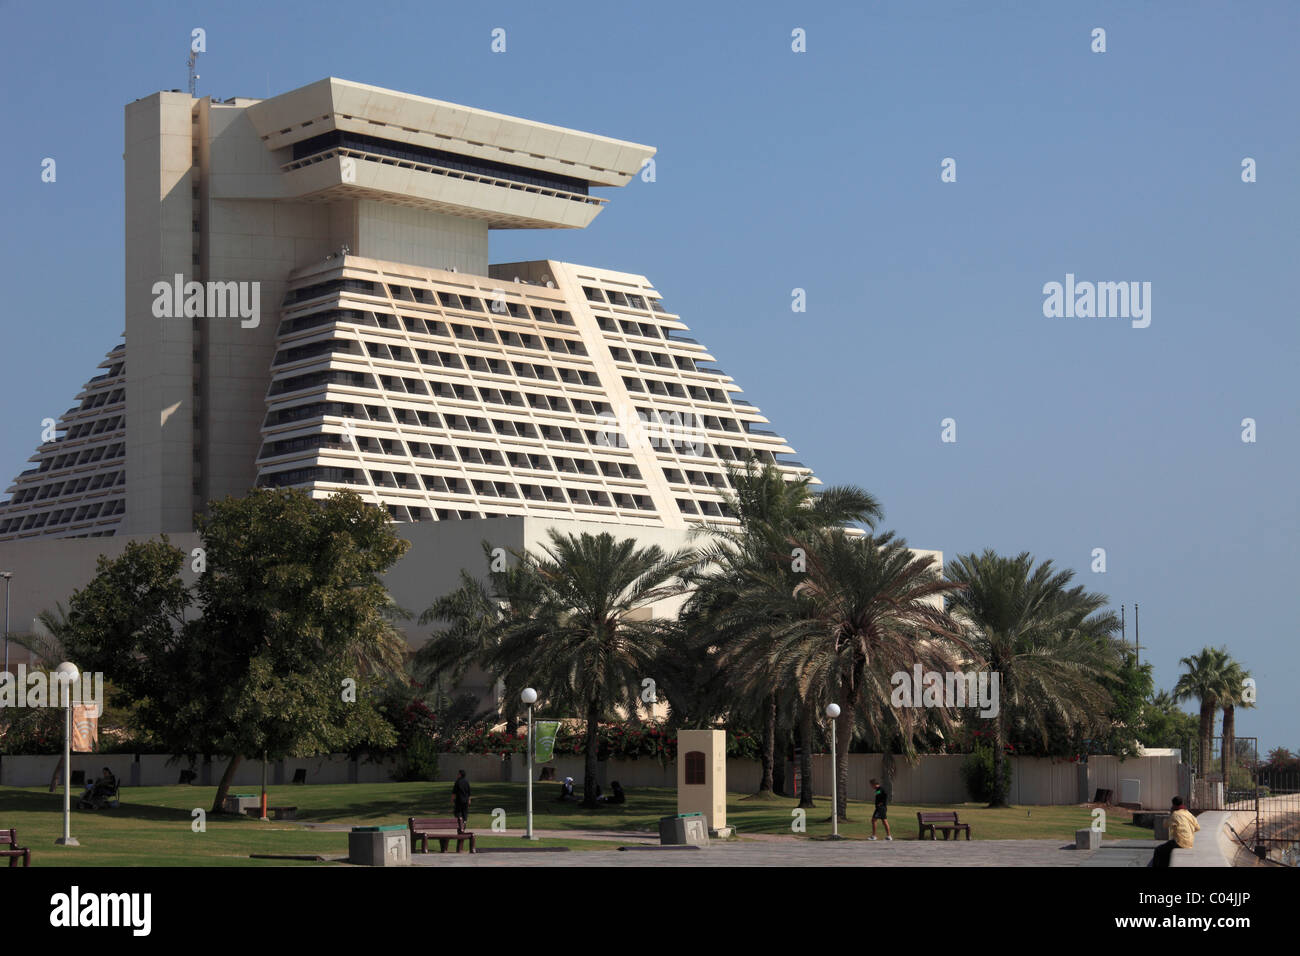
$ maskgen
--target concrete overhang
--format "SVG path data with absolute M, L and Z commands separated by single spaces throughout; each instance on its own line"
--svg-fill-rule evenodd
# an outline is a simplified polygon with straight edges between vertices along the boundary
M 337 129 L 582 180 L 597 186 L 623 186 L 640 171 L 643 162 L 656 152 L 652 147 L 330 77 L 248 107 L 249 118 L 268 149 L 277 150 Z

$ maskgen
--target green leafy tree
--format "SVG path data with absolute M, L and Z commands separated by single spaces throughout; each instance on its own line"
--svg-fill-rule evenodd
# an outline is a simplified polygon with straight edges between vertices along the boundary
M 375 690 L 397 658 L 391 603 L 380 578 L 409 547 L 394 532 L 384 513 L 348 492 L 315 501 L 302 491 L 257 489 L 245 497 L 214 502 L 198 523 L 207 565 L 191 592 L 179 579 L 184 554 L 164 541 L 131 543 L 118 559 L 101 558 L 97 576 L 70 599 L 70 645 L 90 669 L 102 670 L 139 704 L 139 720 L 160 743 L 177 754 L 219 753 L 231 755 L 214 800 L 213 812 L 219 812 L 241 759 L 266 754 L 269 759 L 356 748 L 360 743 L 392 744 L 396 734 L 375 707 Z
M 1142 722 L 1139 738 L 1142 745 L 1148 748 L 1186 748 L 1191 744 L 1199 747 L 1199 732 L 1197 719 L 1182 710 L 1174 696 L 1167 691 L 1160 691 L 1144 704 Z

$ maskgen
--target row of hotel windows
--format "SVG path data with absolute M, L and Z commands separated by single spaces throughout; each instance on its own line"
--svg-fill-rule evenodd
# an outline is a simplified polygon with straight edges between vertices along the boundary
M 125 499 L 115 499 L 107 502 L 99 502 L 0 521 L 0 534 L 4 534 L 48 527 L 123 514 L 125 510 Z
M 692 412 L 683 413 L 675 410 L 658 410 L 651 408 L 638 406 L 636 409 L 643 421 L 660 424 L 665 427 L 695 429 L 701 428 L 711 430 L 741 433 L 747 431 L 737 420 L 708 414 L 702 415 Z
M 432 393 L 438 397 L 455 398 L 451 383 L 387 375 L 380 375 L 378 385 L 374 376 L 364 372 L 341 369 L 327 369 L 279 379 L 272 384 L 270 391 L 271 396 L 331 384 L 428 396 L 432 385 Z M 471 370 L 500 375 L 508 375 L 512 372 L 518 377 L 598 388 L 599 382 L 594 373 L 573 369 L 474 357 L 469 356 L 466 363 Z
M 110 392 L 100 392 L 87 396 L 78 408 L 78 410 L 85 410 L 97 408 L 107 404 L 118 402 L 123 400 L 125 394 L 124 389 L 115 389 Z
M 616 320 L 610 316 L 596 315 L 598 325 L 603 331 L 615 333 L 621 330 L 626 335 L 650 338 L 662 338 L 671 341 L 684 341 L 695 344 L 694 340 L 675 338 L 671 330 L 665 330 L 658 325 L 622 319 Z
M 65 467 L 71 467 L 101 460 L 110 460 L 124 455 L 125 451 L 124 442 L 118 442 L 111 445 L 85 449 L 79 452 L 73 452 L 44 459 L 40 463 L 37 470 L 41 473 Z
M 582 286 L 584 293 L 588 301 L 599 303 L 609 303 L 615 305 L 642 310 L 659 312 L 667 314 L 667 311 L 659 300 L 649 299 L 640 295 L 628 293 L 616 290 L 603 290 L 596 287 Z
M 399 345 L 363 340 L 366 352 L 373 358 L 413 363 L 417 361 L 427 365 L 461 368 L 465 365 L 458 355 L 422 349 L 412 349 Z M 360 354 L 355 339 L 329 339 L 278 351 L 272 365 L 282 365 L 323 354 Z M 502 334 L 503 345 L 544 351 L 542 343 L 553 352 L 566 356 L 570 355 L 587 356 L 584 344 L 576 340 L 536 336 L 508 331 Z M 452 324 L 457 338 L 496 342 L 495 334 L 491 330 Z
M 16 491 L 9 504 L 19 504 L 34 500 L 37 501 L 66 494 L 76 494 L 125 484 L 125 471 L 103 472 L 73 480 L 53 482 L 25 488 Z
M 468 402 L 480 400 L 484 403 L 517 408 L 528 406 L 539 411 L 574 413 L 593 417 L 612 414 L 612 408 L 607 402 L 527 392 L 521 393 L 510 390 L 451 383 L 434 382 L 434 393 L 437 397 Z M 438 428 L 439 416 L 435 413 L 397 407 L 391 415 L 384 407 L 330 401 L 312 403 L 270 411 L 265 421 L 265 428 L 328 415 L 372 421 L 391 422 L 395 418 L 399 423 Z
M 279 335 L 287 335 L 333 323 L 356 325 L 397 331 L 401 327 L 411 333 L 497 345 L 501 344 L 543 350 L 543 340 L 547 347 L 560 354 L 586 355 L 585 345 L 578 340 L 538 336 L 506 330 L 499 339 L 496 331 L 485 326 L 469 325 L 404 315 L 399 317 L 390 313 L 365 311 L 353 309 L 332 309 L 287 319 L 280 324 Z
M 91 384 L 113 378 L 122 374 L 125 366 L 124 362 L 112 363 L 108 370 L 101 374 L 94 376 L 88 384 Z
M 507 481 L 471 480 L 456 477 L 369 470 L 369 483 L 382 487 L 438 493 L 525 500 L 585 506 L 615 507 L 633 510 L 655 511 L 654 507 L 648 496 L 629 493 L 529 484 L 516 484 Z M 261 486 L 276 487 L 322 482 L 367 486 L 367 472 L 360 469 L 323 466 L 311 466 L 263 475 L 259 480 Z
M 259 460 L 320 448 L 335 450 L 413 457 L 434 460 L 594 475 L 602 474 L 606 477 L 639 480 L 642 476 L 636 465 L 629 463 L 580 459 L 558 456 L 551 456 L 468 446 L 456 446 L 362 436 L 349 437 L 337 434 L 318 434 L 265 443 L 259 456 Z
M 89 435 L 97 435 L 107 431 L 112 431 L 118 428 L 123 422 L 123 416 L 115 416 L 110 418 L 106 418 L 77 424 L 68 429 L 63 440 L 77 439 Z
M 387 288 L 392 299 L 399 301 L 408 301 L 428 306 L 465 312 L 499 314 L 522 320 L 534 319 L 541 322 L 570 326 L 575 324 L 571 316 L 567 311 L 507 300 L 482 298 L 449 292 L 391 285 Z M 327 295 L 342 292 L 353 292 L 378 297 L 385 295 L 381 284 L 365 280 L 347 279 L 334 279 L 289 291 L 284 302 L 286 306 Z M 390 317 L 379 312 L 375 317 L 383 325 L 379 316 Z
M 624 376 L 623 381 L 629 391 L 642 392 L 680 398 L 689 396 L 698 400 L 722 404 L 727 403 L 725 390 L 692 385 L 685 386 L 677 382 L 654 379 L 646 379 Z M 748 404 L 742 402 L 736 404 Z
M 712 371 L 698 368 L 693 358 L 686 356 L 672 356 L 662 353 L 639 350 L 632 351 L 616 346 L 610 349 L 613 358 L 617 361 L 672 369 L 675 365 L 677 369 L 691 371 Z
M 620 436 L 615 427 L 600 431 L 509 420 L 488 419 L 472 415 L 449 414 L 394 408 L 391 416 L 388 410 L 378 406 L 326 401 L 270 411 L 263 427 L 272 427 L 327 415 L 390 423 L 395 416 L 398 423 L 482 434 L 495 434 L 537 440 L 561 441 L 578 444 L 585 443 L 598 447 L 621 447 Z M 773 452 L 739 446 L 713 445 L 691 440 L 694 436 L 677 436 L 671 431 L 664 436 L 655 436 L 656 448 L 665 451 L 671 448 L 681 454 L 696 457 L 715 457 L 725 461 L 743 461 L 752 456 L 761 462 L 777 464 Z M 472 400 L 474 389 L 470 386 L 448 386 L 444 383 L 433 383 L 438 388 L 448 387 L 448 392 L 436 391 L 440 397 Z M 651 416 L 656 416 L 670 430 L 678 413 L 655 412 L 651 409 L 637 409 Z M 563 399 L 529 394 L 536 408 L 545 399 L 553 410 Z M 705 415 L 705 421 L 721 424 L 721 420 Z M 600 403 L 602 413 L 610 414 L 610 406 Z M 313 375 L 327 375 L 336 373 L 321 372 Z M 480 390 L 488 401 L 487 390 Z M 575 400 L 575 407 L 585 404 Z

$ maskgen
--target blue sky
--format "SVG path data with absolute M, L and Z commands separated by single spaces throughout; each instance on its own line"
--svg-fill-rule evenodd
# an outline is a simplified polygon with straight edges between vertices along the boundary
M 158 89 L 185 88 L 190 29 L 206 29 L 199 95 L 263 97 L 331 75 L 658 146 L 655 181 L 603 192 L 612 202 L 586 232 L 494 232 L 494 261 L 550 257 L 645 274 L 824 481 L 861 484 L 884 500 L 887 526 L 947 556 L 987 548 L 1051 558 L 1117 604 L 1141 603 L 1143 642 L 1161 688 L 1173 687 L 1182 655 L 1223 644 L 1258 677 L 1259 707 L 1239 715 L 1238 733 L 1300 750 L 1294 691 L 1300 672 L 1294 617 L 1280 602 L 1295 591 L 1300 418 L 1295 280 L 1300 160 L 1296 5 L 865 3 L 846 10 L 790 4 L 369 4 L 315 3 L 0 3 L 0 116 L 9 144 L 0 154 L 0 269 L 6 290 L 0 372 L 0 478 L 15 476 L 39 441 L 40 418 L 61 414 L 122 330 L 122 107 Z M 1123 319 L 1044 318 L 1042 286 L 1070 273 L 1081 280 L 1151 282 L 1151 326 L 1139 330 Z M 57 159 L 57 182 L 40 182 L 42 158 Z M 957 182 L 940 182 L 940 161 L 955 158 Z M 1241 182 L 1242 158 L 1257 161 L 1257 183 Z M 1106 548 L 1107 573 L 1091 572 L 1093 548 Z M 791 312 L 792 289 L 806 289 L 807 312 Z M 941 442 L 942 419 L 956 419 L 957 442 Z M 1091 52 L 1093 28 L 1106 29 L 1106 53 Z M 1257 441 L 1242 442 L 1242 418 L 1256 419 Z M 506 30 L 506 52 L 490 51 L 492 29 Z M 791 51 L 792 29 L 806 30 L 807 52 Z

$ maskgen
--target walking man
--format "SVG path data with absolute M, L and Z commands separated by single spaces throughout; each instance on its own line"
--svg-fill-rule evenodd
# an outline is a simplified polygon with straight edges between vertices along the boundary
M 471 799 L 471 788 L 464 770 L 459 770 L 457 778 L 453 785 L 453 806 L 458 832 L 465 832 Z
M 872 834 L 869 840 L 877 840 L 876 831 L 877 821 L 883 822 L 886 835 L 886 840 L 893 841 L 892 835 L 887 817 L 887 796 L 877 779 L 871 779 L 870 784 L 875 788 L 875 807 L 872 817 Z

